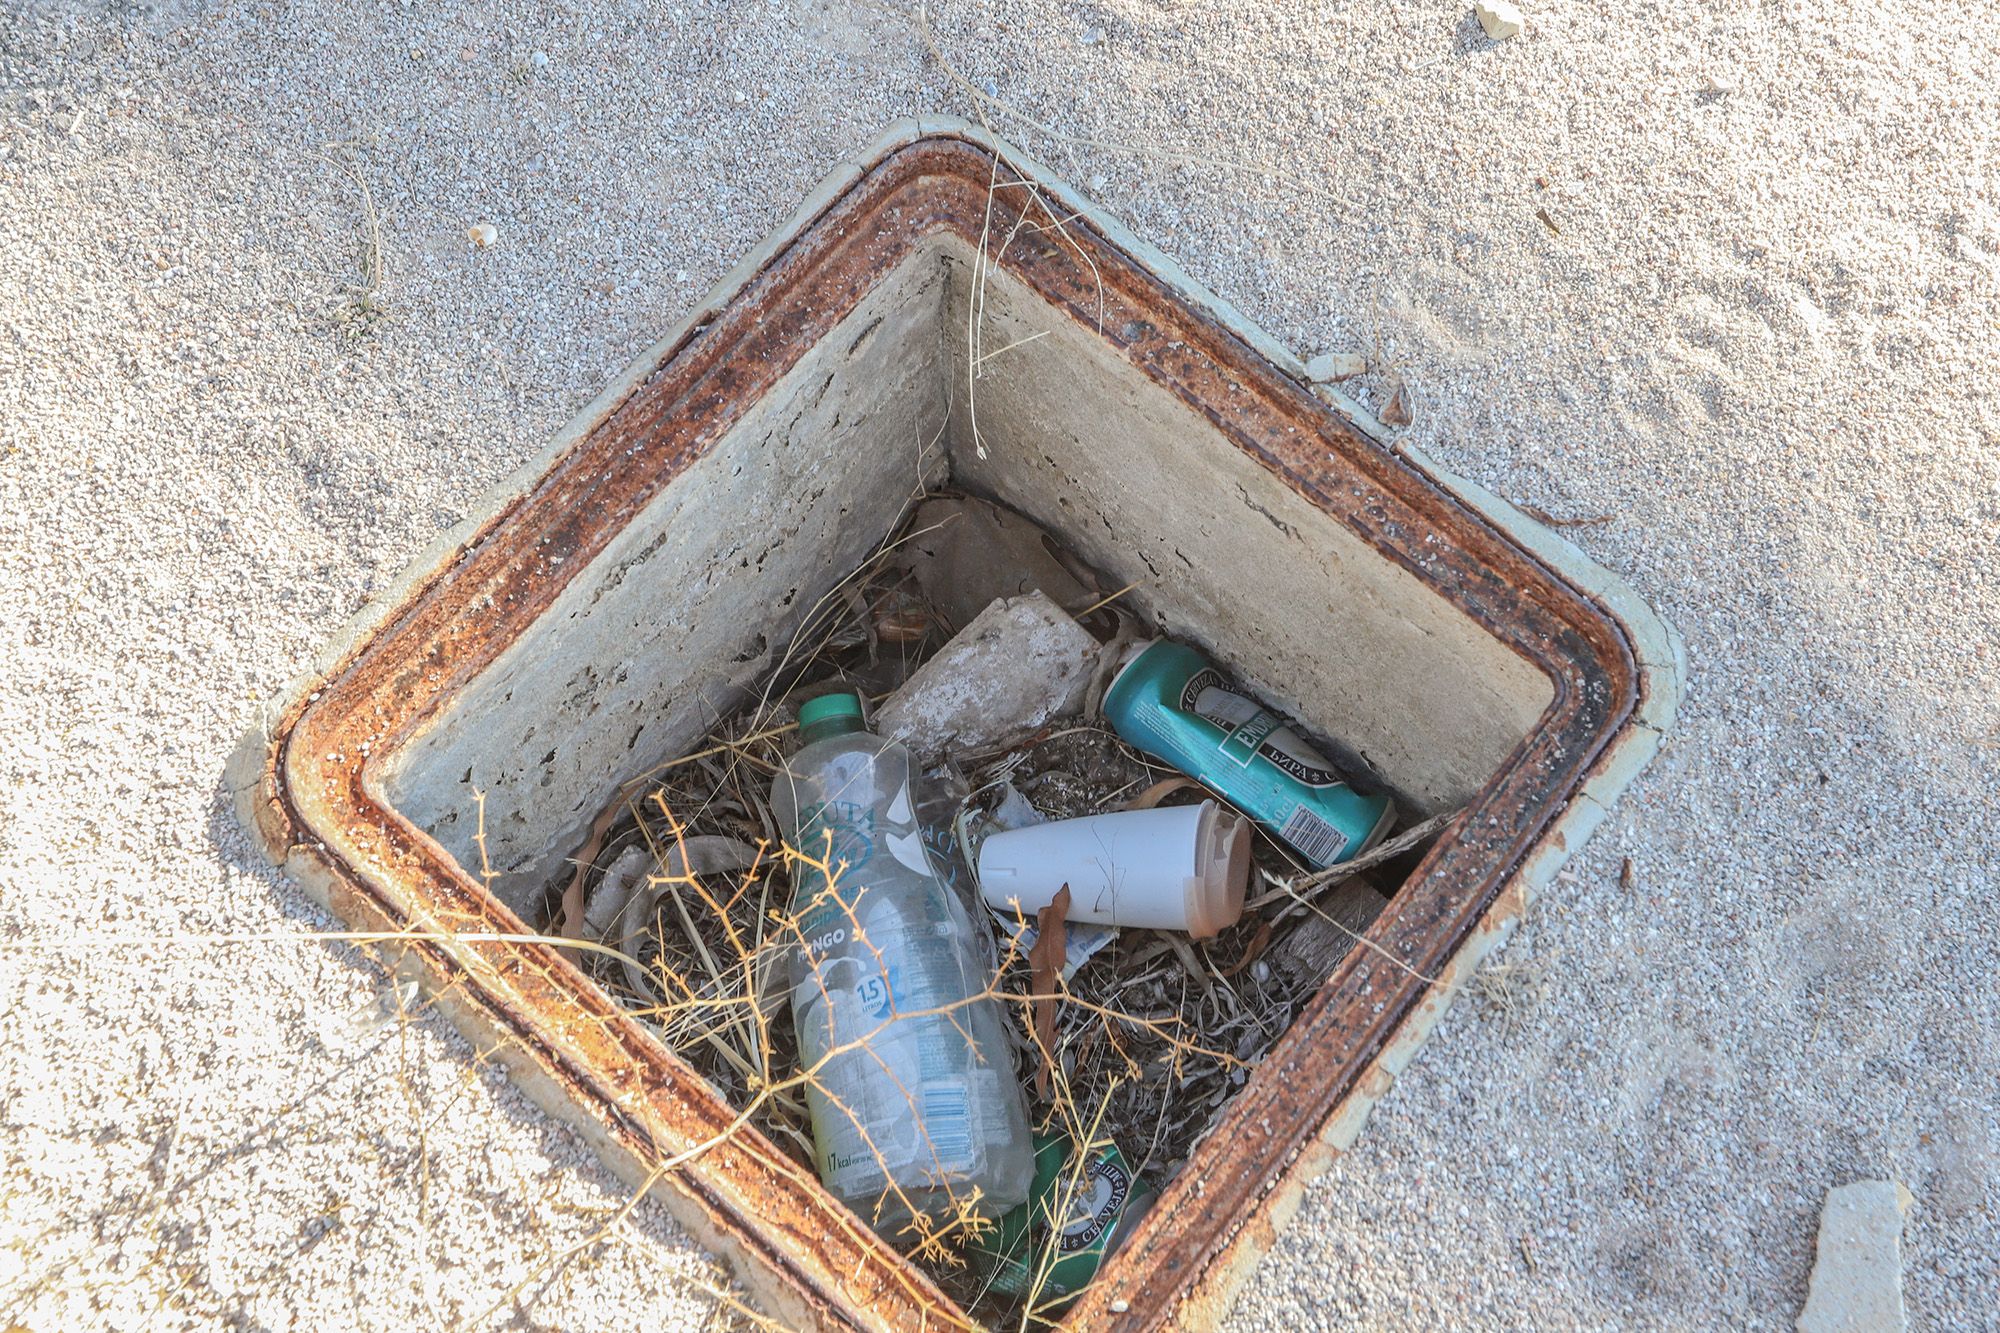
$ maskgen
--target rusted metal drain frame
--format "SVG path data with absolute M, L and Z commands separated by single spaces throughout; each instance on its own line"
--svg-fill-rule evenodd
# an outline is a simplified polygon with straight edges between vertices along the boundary
M 425 964 L 461 1024 L 503 1035 L 501 1057 L 543 1097 L 567 1097 L 572 1121 L 628 1172 L 668 1186 L 677 1213 L 705 1242 L 774 1279 L 753 1284 L 790 1313 L 832 1326 L 954 1327 L 966 1319 L 923 1275 L 872 1234 L 556 950 L 522 936 L 523 925 L 381 795 L 383 762 L 542 613 L 565 583 L 912 250 L 947 231 L 973 247 L 988 224 L 1006 235 L 1026 192 L 988 188 L 1015 175 L 981 143 L 936 134 L 895 148 L 828 204 L 705 325 L 689 330 L 642 383 L 464 544 L 461 558 L 420 584 L 271 728 L 248 809 L 264 844 L 356 927 L 410 933 L 403 950 Z M 1555 694 L 1538 726 L 1486 785 L 1470 814 L 1445 836 L 1258 1068 L 1135 1238 L 1068 1318 L 1073 1327 L 1153 1328 L 1173 1323 L 1178 1302 L 1270 1243 L 1274 1189 L 1319 1131 L 1567 803 L 1638 705 L 1644 681 L 1620 623 L 1467 506 L 1361 433 L 1088 222 L 1079 218 L 1059 237 L 1022 229 L 999 265 L 1085 328 L 1098 329 L 1132 363 L 1311 503 L 1460 608 L 1549 677 Z

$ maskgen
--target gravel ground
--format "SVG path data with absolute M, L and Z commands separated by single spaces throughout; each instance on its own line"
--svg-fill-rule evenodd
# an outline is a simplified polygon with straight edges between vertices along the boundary
M 936 38 L 1008 132 L 1295 348 L 1366 353 L 1365 397 L 1406 382 L 1424 448 L 1508 497 L 1587 523 L 1568 532 L 1679 624 L 1694 666 L 1681 730 L 1505 953 L 1526 1004 L 1461 1003 L 1259 1271 L 1232 1327 L 1788 1327 L 1802 1301 L 1823 1192 L 1856 1176 L 1897 1175 L 1917 1196 L 1905 1243 L 1908 1301 L 1923 1328 L 1989 1327 L 2000 1304 L 2000 1030 L 1987 959 L 2000 930 L 2000 550 L 2000 29 L 1982 6 L 1629 4 L 1530 7 L 1525 35 L 1495 46 L 1459 4 L 946 3 Z M 897 114 L 980 110 L 896 12 L 800 4 L 595 4 L 9 8 L 0 31 L 0 953 L 0 1322 L 23 1328 L 688 1327 L 729 1322 L 718 1271 L 659 1210 L 641 1206 L 458 1039 L 346 948 L 188 939 L 333 925 L 253 855 L 221 796 L 223 758 L 258 706 L 390 575 L 664 330 L 826 170 Z M 371 200 L 380 217 L 379 320 L 359 308 Z

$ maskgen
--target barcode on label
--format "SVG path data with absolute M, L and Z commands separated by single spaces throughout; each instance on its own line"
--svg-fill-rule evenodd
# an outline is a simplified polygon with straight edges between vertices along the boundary
M 939 1164 L 948 1167 L 964 1163 L 972 1151 L 968 1091 L 959 1083 L 931 1082 L 923 1085 L 923 1129 Z
M 1300 805 L 1282 828 L 1281 836 L 1317 867 L 1327 867 L 1339 858 L 1349 840 L 1342 832 L 1305 807 Z

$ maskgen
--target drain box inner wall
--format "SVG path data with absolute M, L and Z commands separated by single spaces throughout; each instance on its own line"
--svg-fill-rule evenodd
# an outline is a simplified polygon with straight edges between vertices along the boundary
M 474 789 L 485 793 L 487 856 L 497 894 L 524 917 L 622 781 L 689 750 L 773 666 L 806 612 L 892 533 L 919 487 L 950 480 L 1028 513 L 1128 594 L 1128 605 L 1165 633 L 1197 643 L 1310 730 L 1341 742 L 1416 814 L 1466 803 L 1534 725 L 1552 697 L 1549 679 L 1408 572 L 1309 503 L 1192 409 L 1122 358 L 1115 345 L 992 267 L 983 281 L 980 378 L 969 381 L 967 309 L 973 299 L 971 249 L 950 236 L 919 246 L 610 542 L 532 625 L 389 761 L 383 795 L 471 870 L 479 870 Z
M 747 697 L 747 688 L 766 675 L 812 607 L 879 546 L 923 486 L 945 480 L 946 346 L 938 334 L 948 271 L 936 255 L 915 255 L 890 273 L 829 335 L 803 351 L 795 365 L 609 542 L 533 624 L 386 764 L 382 790 L 390 805 L 431 835 L 469 871 L 481 870 L 475 790 L 485 795 L 486 854 L 495 893 L 524 918 L 622 782 L 681 754 Z
M 972 297 L 972 251 L 957 245 L 946 335 L 956 340 L 947 363 L 957 378 L 952 459 L 953 480 L 1020 509 L 1054 532 L 1116 587 L 1132 586 L 1128 604 L 1169 636 L 1197 643 L 1269 703 L 1345 749 L 1419 814 L 1429 815 L 1466 805 L 1534 726 L 1553 696 L 1547 677 L 1411 574 L 1323 513 L 1220 434 L 1212 424 L 1125 360 L 1110 342 L 1051 305 L 1003 270 L 987 266 L 980 286 L 980 379 L 969 384 L 964 302 Z

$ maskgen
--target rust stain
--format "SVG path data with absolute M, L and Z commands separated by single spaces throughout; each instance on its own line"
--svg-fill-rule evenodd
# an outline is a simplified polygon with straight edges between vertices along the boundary
M 1411 572 L 1548 675 L 1555 695 L 1538 727 L 1485 786 L 1472 813 L 1439 841 L 1369 933 L 1375 949 L 1353 950 L 1256 1072 L 1136 1236 L 1067 1318 L 1073 1328 L 1151 1329 L 1218 1315 L 1234 1282 L 1271 1242 L 1273 1206 L 1291 1163 L 1324 1150 L 1316 1135 L 1330 1109 L 1384 1072 L 1369 1066 L 1490 906 L 1635 707 L 1639 691 L 1633 655 L 1617 622 L 1470 510 L 1360 432 L 1085 222 L 1072 219 L 1068 235 L 1092 261 L 1051 243 L 1010 246 L 1000 263 L 1086 329 L 1098 329 L 1126 358 L 1326 515 Z M 273 730 L 254 822 L 276 857 L 297 848 L 321 865 L 335 912 L 366 929 L 522 933 L 522 924 L 471 880 L 435 842 L 378 799 L 371 774 L 542 614 L 567 582 L 917 246 L 945 233 L 976 246 L 982 227 L 1011 228 L 1022 190 L 988 191 L 996 165 L 983 147 L 943 135 L 892 151 L 807 226 L 710 322 L 691 332 L 633 392 L 423 585 Z M 736 1112 L 556 951 L 537 943 L 414 942 L 407 949 L 450 983 L 610 1140 L 640 1162 L 680 1161 L 669 1183 L 704 1220 L 699 1230 L 758 1268 L 822 1327 L 949 1328 L 968 1326 L 965 1314 L 765 1138 L 733 1126 Z M 726 1155 L 702 1149 L 734 1130 Z

